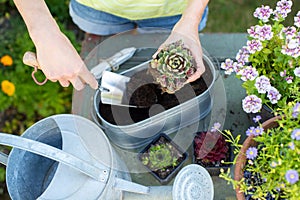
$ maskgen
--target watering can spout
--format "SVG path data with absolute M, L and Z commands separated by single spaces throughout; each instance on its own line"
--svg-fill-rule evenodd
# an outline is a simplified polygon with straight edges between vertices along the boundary
M 141 194 L 149 194 L 150 190 L 150 187 L 144 186 L 133 182 L 118 178 L 115 178 L 115 182 L 113 188 L 119 190 L 129 192 Z

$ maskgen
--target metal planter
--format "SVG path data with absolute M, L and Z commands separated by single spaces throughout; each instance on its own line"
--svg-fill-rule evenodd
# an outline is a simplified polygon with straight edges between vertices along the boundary
M 150 117 L 142 121 L 128 125 L 116 125 L 109 122 L 103 118 L 100 113 L 99 106 L 101 99 L 101 91 L 96 91 L 94 98 L 95 119 L 105 132 L 111 142 L 120 147 L 126 149 L 132 149 L 139 148 L 148 144 L 161 132 L 168 134 L 172 133 L 196 122 L 204 118 L 211 110 L 213 102 L 213 97 L 212 93 L 215 80 L 217 75 L 215 67 L 211 59 L 204 54 L 203 59 L 207 69 L 211 71 L 212 79 L 207 86 L 208 87 L 206 91 L 199 95 L 174 107 L 164 111 L 156 115 Z M 147 69 L 149 63 L 144 63 L 123 72 L 120 73 L 129 77 L 139 71 Z M 127 116 L 130 117 L 129 111 Z

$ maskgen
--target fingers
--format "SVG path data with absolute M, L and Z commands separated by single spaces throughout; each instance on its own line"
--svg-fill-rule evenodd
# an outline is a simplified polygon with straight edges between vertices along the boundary
M 98 88 L 98 82 L 92 73 L 90 73 L 90 71 L 86 68 L 81 68 L 81 69 L 78 75 L 83 82 L 89 85 L 90 85 L 91 88 L 96 89 Z
M 201 76 L 205 71 L 205 66 L 202 59 L 198 58 L 197 60 L 196 58 L 197 69 L 195 73 L 190 77 L 187 80 L 188 83 L 192 82 L 196 80 L 201 77 Z
M 155 59 L 157 58 L 157 56 L 162 49 L 163 49 L 162 44 L 158 49 L 153 55 L 152 58 Z
M 81 67 L 80 71 L 77 73 L 73 73 L 73 75 L 72 76 L 68 76 L 59 74 L 59 76 L 49 75 L 47 76 L 50 81 L 55 82 L 59 81 L 60 85 L 63 87 L 68 87 L 70 84 L 71 83 L 76 90 L 82 90 L 87 84 L 90 85 L 91 88 L 96 89 L 98 88 L 98 82 L 93 75 L 89 72 L 87 68 L 83 67 Z
M 70 83 L 68 80 L 61 79 L 60 81 L 59 79 L 59 83 L 60 83 L 62 87 L 68 87 Z

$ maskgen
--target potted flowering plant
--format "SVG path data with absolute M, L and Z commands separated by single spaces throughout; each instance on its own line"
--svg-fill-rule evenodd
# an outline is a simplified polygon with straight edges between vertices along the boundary
M 278 113 L 277 117 L 272 118 L 263 123 L 256 127 L 250 127 L 246 132 L 248 137 L 241 146 L 239 142 L 240 135 L 235 139 L 229 131 L 222 132 L 232 144 L 235 148 L 235 152 L 236 156 L 233 163 L 235 165 L 234 178 L 231 177 L 230 170 L 221 172 L 220 177 L 231 183 L 236 190 L 236 195 L 238 199 L 265 199 L 269 200 L 282 199 L 289 199 L 296 200 L 300 199 L 300 183 L 299 179 L 300 169 L 299 163 L 300 141 L 300 103 L 290 102 L 287 106 L 283 107 Z
M 227 58 L 221 65 L 221 68 L 225 70 L 225 74 L 236 73 L 237 77 L 243 81 L 242 86 L 245 88 L 247 95 L 242 101 L 243 110 L 248 113 L 257 113 L 261 111 L 263 105 L 265 105 L 273 111 L 284 106 L 288 102 L 294 99 L 296 94 L 300 92 L 300 34 L 300 10 L 294 18 L 294 24 L 290 26 L 284 26 L 283 23 L 288 14 L 291 10 L 292 4 L 292 0 L 279 0 L 274 10 L 269 7 L 263 5 L 255 10 L 254 15 L 259 20 L 257 25 L 252 26 L 247 30 L 248 34 L 248 38 L 247 45 L 242 47 L 236 55 L 236 61 Z

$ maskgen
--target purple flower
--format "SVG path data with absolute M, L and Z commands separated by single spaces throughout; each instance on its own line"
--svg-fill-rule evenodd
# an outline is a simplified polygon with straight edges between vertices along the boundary
M 299 129 L 294 129 L 291 135 L 291 138 L 296 140 L 300 140 L 300 129 L 298 128 Z
M 296 38 L 287 38 L 284 45 L 282 45 L 282 49 L 281 52 L 286 55 L 292 56 L 292 57 L 296 58 L 300 56 L 300 39 Z
M 289 76 L 285 78 L 288 84 L 291 84 L 293 81 L 293 77 L 291 76 Z
M 282 71 L 281 70 L 280 75 L 281 77 L 285 77 L 286 75 L 286 70 Z
M 272 104 L 276 104 L 281 97 L 281 95 L 278 90 L 274 87 L 271 86 L 269 89 L 267 96 Z
M 257 117 L 253 117 L 253 121 L 256 123 L 257 123 L 263 118 L 259 115 L 255 116 Z
M 247 66 L 240 70 L 240 71 L 236 74 L 241 75 L 241 80 L 245 81 L 250 80 L 254 80 L 258 75 L 258 73 L 256 69 L 250 65 L 248 66 Z
M 264 94 L 269 91 L 269 90 L 271 86 L 269 78 L 267 78 L 267 77 L 263 75 L 261 76 L 257 78 L 256 77 L 255 85 L 256 89 L 257 87 L 258 93 L 264 93 Z
M 256 9 L 253 15 L 255 15 L 253 16 L 263 21 L 264 22 L 268 22 L 270 17 L 273 12 L 273 10 L 268 6 L 266 6 L 262 5 L 262 7 L 256 8 Z
M 254 137 L 255 127 L 251 126 L 253 127 L 249 127 L 246 132 L 246 135 L 249 136 L 253 135 Z
M 257 152 L 258 154 L 257 149 L 256 147 L 249 147 L 246 152 L 246 156 L 247 158 L 252 160 L 256 158 L 257 156 Z
M 249 136 L 253 135 L 254 136 L 262 135 L 262 134 L 264 130 L 262 127 L 255 127 L 251 126 L 253 127 L 249 127 L 246 132 L 246 135 Z
M 285 38 L 290 39 L 296 36 L 297 31 L 295 27 L 293 26 L 289 27 L 287 27 L 282 29 L 280 36 L 282 39 Z
M 278 165 L 277 162 L 273 161 L 272 161 L 270 165 L 273 169 L 274 168 Z
M 225 70 L 225 74 L 226 74 L 230 75 L 231 73 L 236 71 L 236 69 L 237 63 L 230 59 L 226 59 L 225 62 L 221 63 L 221 68 Z
M 262 134 L 264 130 L 262 127 L 256 127 L 254 131 L 254 135 L 257 136 L 262 135 Z
M 289 142 L 288 145 L 289 148 L 293 150 L 295 149 L 295 145 L 294 142 Z
M 243 65 L 249 61 L 248 58 L 249 60 L 249 55 L 250 55 L 249 51 L 246 46 L 243 46 L 239 51 L 236 56 L 236 61 L 237 59 L 238 63 L 244 64 Z
M 292 114 L 293 118 L 297 118 L 300 112 L 300 104 L 298 101 L 294 107 L 293 106 L 293 110 Z
M 288 170 L 285 175 L 286 180 L 291 184 L 292 184 L 296 183 L 299 179 L 299 175 L 297 171 L 292 169 L 290 170 Z
M 274 12 L 275 17 L 273 18 L 276 20 L 280 20 L 282 18 L 286 18 L 288 13 L 291 12 L 292 2 L 291 0 L 280 0 L 282 1 L 278 1 L 277 4 L 276 8 Z
M 249 52 L 249 53 L 253 54 L 258 51 L 261 51 L 263 47 L 261 42 L 258 40 L 250 40 L 248 41 L 247 42 L 247 48 Z
M 261 26 L 255 25 L 257 26 L 252 26 L 248 29 L 247 30 L 248 33 L 250 37 L 257 39 L 259 38 L 259 33 L 257 32 L 258 28 L 259 27 Z
M 296 67 L 294 70 L 294 72 L 295 76 L 300 77 L 300 67 Z
M 300 27 L 300 11 L 298 11 L 298 12 L 294 18 L 294 24 L 296 27 Z
M 258 39 L 262 41 L 267 40 L 271 40 L 273 37 L 272 26 L 270 25 L 265 25 L 261 26 L 258 26 L 257 29 L 258 29 L 257 31 L 259 35 L 259 38 Z
M 246 97 L 242 100 L 242 102 L 243 110 L 247 113 L 256 113 L 260 111 L 262 107 L 262 100 L 258 97 L 255 95 L 250 95 Z
M 214 123 L 213 127 L 211 128 L 211 132 L 216 132 L 219 128 L 220 130 L 221 124 L 219 122 L 215 122 L 217 123 Z

